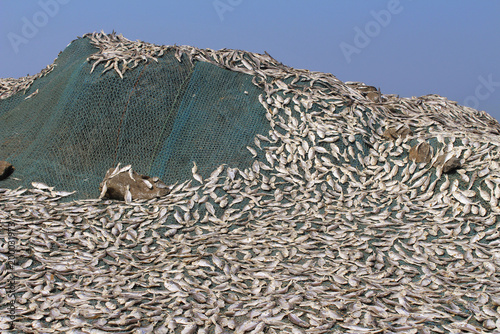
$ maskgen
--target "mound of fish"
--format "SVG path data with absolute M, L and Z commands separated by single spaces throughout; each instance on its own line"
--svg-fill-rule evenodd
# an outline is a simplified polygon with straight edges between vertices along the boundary
M 193 178 L 169 186 L 170 193 L 160 198 L 125 203 L 101 199 L 66 202 L 59 200 L 69 194 L 36 182 L 33 189 L 0 189 L 0 207 L 2 266 L 0 281 L 3 295 L 15 287 L 15 321 L 10 320 L 9 306 L 14 297 L 1 299 L 0 329 L 28 333 L 456 333 L 490 333 L 500 331 L 500 250 L 499 229 L 500 167 L 499 163 L 500 125 L 486 113 L 463 107 L 436 94 L 410 99 L 378 93 L 361 83 L 339 81 L 333 75 L 290 68 L 265 55 L 235 50 L 203 50 L 186 46 L 161 46 L 127 40 L 122 35 L 97 33 L 85 35 L 100 49 L 87 61 L 106 62 L 106 68 L 123 77 L 140 61 L 161 61 L 162 52 L 173 49 L 179 56 L 188 55 L 190 61 L 203 61 L 254 76 L 253 82 L 267 92 L 259 98 L 272 129 L 267 136 L 258 135 L 248 147 L 254 163 L 242 170 L 221 164 L 207 179 L 200 176 L 195 163 L 192 168 Z M 15 248 L 9 248 L 9 240 L 15 240 Z M 20 90 L 9 81 L 12 92 Z M 12 253 L 18 262 L 11 266 Z

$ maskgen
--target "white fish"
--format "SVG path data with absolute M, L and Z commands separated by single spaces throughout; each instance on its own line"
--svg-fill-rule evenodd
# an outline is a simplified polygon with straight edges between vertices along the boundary
M 175 220 L 181 224 L 184 224 L 184 221 L 182 215 L 176 210 L 174 214 L 174 218 L 177 219 Z
M 100 194 L 99 199 L 101 199 L 106 195 L 107 191 L 107 183 L 106 180 L 103 184 L 102 189 Z
M 142 180 L 150 190 L 151 188 L 152 190 L 153 186 L 150 181 L 146 179 L 142 179 Z
M 296 315 L 292 313 L 289 313 L 288 316 L 290 322 L 298 326 L 305 328 L 309 328 L 310 326 L 310 324 L 305 321 L 301 319 Z
M 115 168 L 110 175 L 110 178 L 114 176 L 119 173 L 120 168 L 119 168 L 121 163 L 119 162 Z
M 130 171 L 132 166 L 130 165 L 126 165 L 128 166 L 125 166 L 119 170 L 117 174 L 118 174 L 129 171 L 129 169 Z
M 35 91 L 26 97 L 25 96 L 25 100 L 29 99 L 37 95 L 39 91 L 39 89 L 35 89 L 37 90 Z
M 243 58 L 242 57 L 241 61 L 244 66 L 249 70 L 253 70 L 253 68 L 248 61 Z
M 75 191 L 70 192 L 66 191 L 56 191 L 52 193 L 55 196 L 66 197 L 75 193 L 77 192 Z
M 125 203 L 129 204 L 130 203 L 132 202 L 132 195 L 130 191 L 130 185 L 127 185 L 126 188 L 125 196 L 124 197 Z
M 196 331 L 198 327 L 197 325 L 193 323 L 194 324 L 189 324 L 185 326 L 183 330 L 182 329 L 181 334 L 192 334 L 196 333 Z
M 204 183 L 203 180 L 203 179 L 199 174 L 195 173 L 193 174 L 193 178 L 197 181 L 202 184 Z
M 196 174 L 198 170 L 198 168 L 195 161 L 193 161 L 193 166 L 191 170 L 192 172 L 192 174 Z
M 205 204 L 205 206 L 207 210 L 211 215 L 215 216 L 215 210 L 213 206 L 210 202 L 207 201 Z
M 42 190 L 47 190 L 51 191 L 55 188 L 54 187 L 50 187 L 47 185 L 41 182 L 33 182 L 31 183 L 34 188 Z
M 254 158 L 257 157 L 257 153 L 256 150 L 249 146 L 245 147 L 248 149 Z
M 453 197 L 459 201 L 460 203 L 465 204 L 473 204 L 462 192 L 456 191 L 452 193 Z

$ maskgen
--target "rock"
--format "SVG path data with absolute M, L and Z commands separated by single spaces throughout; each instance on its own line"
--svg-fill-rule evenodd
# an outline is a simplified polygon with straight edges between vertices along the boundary
M 459 159 L 455 157 L 452 157 L 444 163 L 443 168 L 443 172 L 445 173 L 449 173 L 453 172 L 457 169 L 461 167 L 461 164 Z
M 354 88 L 365 97 L 372 101 L 373 102 L 377 102 L 375 103 L 381 102 L 381 95 L 380 90 L 373 86 L 368 86 L 361 82 L 350 82 L 348 81 L 344 83 L 349 86 Z
M 409 135 L 412 135 L 412 133 L 410 129 L 405 127 L 401 128 L 398 132 L 399 136 L 402 136 L 400 137 L 404 138 Z
M 389 127 L 384 131 L 383 136 L 384 137 L 390 140 L 394 140 L 400 137 L 404 138 L 407 136 L 412 134 L 411 130 L 409 128 L 402 125 L 400 125 L 396 127 Z
M 377 92 L 379 91 L 376 87 L 372 86 L 365 86 L 360 88 L 360 90 L 363 92 Z
M 171 191 L 159 178 L 141 175 L 131 170 L 131 168 L 124 170 L 126 167 L 121 169 L 124 171 L 113 174 L 116 168 L 110 168 L 107 172 L 104 179 L 101 183 L 99 189 L 101 193 L 101 197 L 106 197 L 112 199 L 129 201 L 130 200 L 151 199 L 167 195 Z M 129 198 L 127 198 L 127 191 L 130 191 Z M 106 188 L 103 194 L 103 187 Z
M 422 142 L 412 147 L 409 152 L 409 159 L 414 161 L 417 163 L 425 162 L 426 163 L 430 162 L 432 157 L 432 147 L 426 142 Z
M 377 92 L 367 92 L 365 96 L 370 100 L 373 102 L 380 102 L 380 94 Z
M 384 137 L 387 139 L 392 140 L 397 139 L 397 137 L 398 137 L 396 132 L 393 128 L 389 128 L 384 131 L 383 136 Z
M 446 154 L 442 154 L 444 155 L 441 155 L 436 159 L 435 166 L 442 166 L 442 169 L 443 173 L 448 173 L 446 174 L 453 173 L 457 168 L 458 170 L 461 166 L 460 159 L 454 156 L 450 157 L 446 161 Z
M 14 167 L 9 163 L 5 161 L 0 161 L 0 180 L 6 179 L 8 177 L 13 173 L 14 169 Z

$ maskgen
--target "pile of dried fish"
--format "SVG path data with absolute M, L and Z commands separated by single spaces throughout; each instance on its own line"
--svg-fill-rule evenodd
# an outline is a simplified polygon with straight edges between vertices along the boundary
M 25 93 L 31 86 L 36 79 L 43 77 L 52 71 L 56 65 L 53 62 L 37 74 L 16 79 L 12 78 L 0 78 L 0 99 L 6 99 L 10 97 L 20 91 L 24 90 Z
M 58 199 L 68 194 L 36 183 L 33 189 L 0 190 L 0 221 L 2 225 L 2 268 L 0 280 L 3 290 L 15 277 L 17 320 L 9 322 L 7 297 L 2 301 L 0 323 L 2 330 L 11 327 L 22 333 L 466 333 L 500 332 L 500 228 L 497 218 L 500 212 L 499 124 L 490 116 L 435 95 L 408 99 L 380 93 L 377 103 L 363 95 L 363 83 L 344 84 L 332 75 L 289 68 L 264 55 L 232 50 L 211 51 L 182 46 L 157 47 L 143 42 L 131 42 L 117 35 L 85 34 L 101 50 L 88 60 L 107 61 L 105 69 L 114 68 L 122 77 L 128 64 L 155 58 L 161 62 L 161 51 L 169 48 L 179 54 L 179 61 L 208 61 L 228 69 L 254 75 L 254 83 L 265 91 L 260 100 L 272 129 L 266 136 L 258 135 L 248 149 L 255 162 L 243 171 L 223 164 L 204 180 L 193 164 L 193 179 L 170 186 L 170 193 L 159 199 L 123 203 L 96 199 L 64 203 Z M 17 266 L 7 271 L 6 224 L 15 223 Z M 455 167 L 444 169 L 448 161 Z M 412 148 L 416 156 L 409 159 Z

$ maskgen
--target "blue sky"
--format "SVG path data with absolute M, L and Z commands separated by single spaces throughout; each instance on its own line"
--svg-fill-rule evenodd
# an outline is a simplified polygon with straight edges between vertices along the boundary
M 168 45 L 174 44 L 216 49 L 233 48 L 262 53 L 266 51 L 283 63 L 292 67 L 331 73 L 343 81 L 360 81 L 380 88 L 383 93 L 398 94 L 405 97 L 437 94 L 486 112 L 500 121 L 500 2 L 481 0 L 432 1 L 428 0 L 339 1 L 329 0 L 306 1 L 290 0 L 225 0 L 141 1 L 52 0 L 28 1 L 0 0 L 0 77 L 17 77 L 36 73 L 53 61 L 69 42 L 85 33 L 103 30 L 108 33 L 114 30 L 130 39 Z

